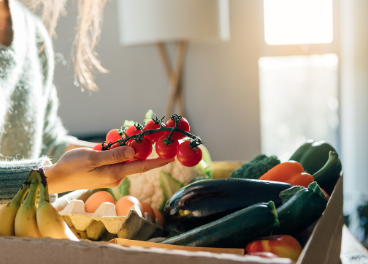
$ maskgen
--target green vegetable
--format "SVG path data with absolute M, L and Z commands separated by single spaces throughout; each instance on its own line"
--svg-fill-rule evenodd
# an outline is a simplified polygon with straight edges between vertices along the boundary
M 331 194 L 337 181 L 338 180 L 342 170 L 341 162 L 335 149 L 329 144 L 323 141 L 316 142 L 311 140 L 305 143 L 298 148 L 290 158 L 290 160 L 294 160 L 299 162 L 303 167 L 305 171 L 312 175 L 315 181 L 329 194 Z
M 342 165 L 337 153 L 332 151 L 329 152 L 329 157 L 327 161 L 323 167 L 318 171 L 312 175 L 314 179 L 319 185 L 322 188 L 329 194 L 331 194 L 341 174 L 342 170 Z
M 168 244 L 203 247 L 237 248 L 236 247 L 244 248 L 246 244 L 256 238 L 270 234 L 272 229 L 279 224 L 274 203 L 271 201 L 267 203 L 259 203 L 235 212 L 217 220 L 191 230 L 182 234 L 172 237 L 160 242 L 164 244 Z
M 289 160 L 299 161 L 303 167 L 305 171 L 312 175 L 323 167 L 327 161 L 329 156 L 329 152 L 332 151 L 336 152 L 336 150 L 329 144 L 323 141 L 317 141 L 309 140 L 298 148 L 292 155 Z
M 227 215 L 257 203 L 264 202 L 273 201 L 276 207 L 281 205 L 282 201 L 279 195 L 281 191 L 293 186 L 282 182 L 276 182 L 247 179 L 236 179 L 228 178 L 226 179 L 219 179 L 198 181 L 188 185 L 181 189 L 172 196 L 166 204 L 163 213 L 165 220 L 166 227 L 181 233 L 216 220 Z
M 280 160 L 275 156 L 267 156 L 263 154 L 259 154 L 249 162 L 245 163 L 233 172 L 230 176 L 230 178 L 238 178 L 257 179 L 260 177 L 269 170 L 280 163 Z
M 173 196 L 173 194 L 183 187 L 183 184 L 179 181 L 173 178 L 170 173 L 165 173 L 167 172 L 160 171 L 159 182 L 160 182 L 160 186 L 162 190 L 163 194 L 163 199 L 162 204 L 158 210 L 162 212 L 165 205 L 168 199 Z
M 286 201 L 276 210 L 280 224 L 279 227 L 274 228 L 274 234 L 281 234 L 296 235 L 302 232 L 319 219 L 327 205 L 327 198 L 321 190 L 316 182 L 312 182 L 307 188 L 296 186 L 293 187 L 280 193 L 280 197 Z
M 209 152 L 207 148 L 203 145 L 199 145 L 199 149 L 200 147 L 202 151 L 202 159 L 195 167 L 198 171 L 199 174 L 209 179 L 212 179 L 212 160 Z
M 114 197 L 115 201 L 118 201 L 120 198 L 129 194 L 130 181 L 129 180 L 126 176 L 118 186 L 114 188 L 109 188 L 105 190 L 107 191 Z

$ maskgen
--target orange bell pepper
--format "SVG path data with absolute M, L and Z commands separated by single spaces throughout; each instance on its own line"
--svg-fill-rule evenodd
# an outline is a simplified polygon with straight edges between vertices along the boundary
M 277 181 L 284 182 L 293 185 L 298 185 L 307 188 L 309 184 L 313 182 L 314 180 L 313 176 L 309 173 L 305 172 L 303 166 L 298 162 L 289 160 L 289 161 L 283 162 L 277 165 L 261 176 L 258 180 Z M 321 188 L 321 189 L 325 194 L 328 199 L 329 195 Z
M 308 185 L 314 181 L 313 177 L 310 173 L 305 172 L 303 166 L 299 162 L 293 161 L 289 161 L 278 164 L 260 177 L 259 180 L 278 181 L 288 183 L 294 185 L 299 185 L 304 187 L 308 187 Z

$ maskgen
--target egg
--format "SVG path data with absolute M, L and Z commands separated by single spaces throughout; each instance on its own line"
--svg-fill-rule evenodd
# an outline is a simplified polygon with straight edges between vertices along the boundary
M 163 217 L 162 213 L 157 210 L 158 209 L 153 209 L 155 215 L 156 221 L 156 223 L 158 219 L 159 221 L 160 222 L 162 227 L 166 226 L 165 225 L 164 217 Z
M 136 197 L 129 195 L 125 195 L 127 196 L 124 196 L 117 201 L 115 205 L 116 211 L 117 216 L 126 216 L 135 203 L 143 213 L 143 208 L 141 203 Z
M 115 203 L 114 197 L 108 192 L 106 191 L 98 191 L 93 194 L 86 200 L 85 205 L 85 209 L 86 213 L 94 213 L 100 205 L 104 202 Z
M 155 214 L 151 206 L 146 203 L 141 201 L 141 204 L 143 209 L 142 213 L 144 217 L 146 212 L 150 217 L 153 223 L 155 223 Z

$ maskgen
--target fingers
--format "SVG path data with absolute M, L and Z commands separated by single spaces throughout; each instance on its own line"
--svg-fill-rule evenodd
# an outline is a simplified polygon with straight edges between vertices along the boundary
M 120 171 L 122 177 L 133 174 L 141 173 L 149 171 L 149 170 L 164 166 L 165 165 L 175 160 L 175 158 L 169 159 L 156 158 L 152 159 L 142 160 L 137 160 L 135 161 L 122 164 Z
M 128 146 L 122 146 L 120 147 L 105 151 L 96 151 L 93 156 L 93 161 L 95 166 L 98 167 L 106 165 L 118 164 L 119 163 L 132 159 L 135 155 L 134 149 Z

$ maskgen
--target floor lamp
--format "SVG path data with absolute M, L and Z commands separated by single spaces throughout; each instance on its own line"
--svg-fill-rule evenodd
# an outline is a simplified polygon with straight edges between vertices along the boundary
M 178 110 L 177 114 L 184 115 L 183 87 L 181 83 L 183 65 L 188 44 L 194 42 L 206 42 L 225 41 L 229 39 L 229 5 L 228 0 L 119 0 L 118 5 L 120 24 L 120 35 L 121 43 L 126 46 L 148 44 L 153 44 L 157 46 L 169 84 L 169 92 L 165 114 L 166 118 L 170 117 L 176 106 Z M 168 43 L 175 43 L 176 47 L 176 54 L 175 61 L 171 64 L 166 48 Z

